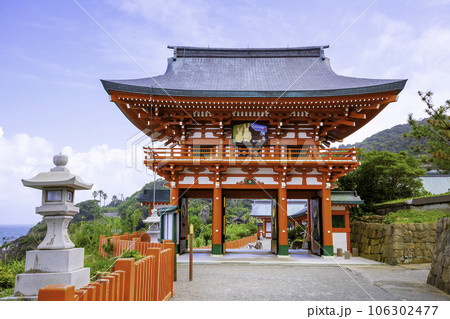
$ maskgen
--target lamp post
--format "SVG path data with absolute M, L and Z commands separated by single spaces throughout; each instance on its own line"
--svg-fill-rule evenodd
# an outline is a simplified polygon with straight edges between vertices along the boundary
M 68 161 L 68 156 L 60 154 L 53 157 L 54 168 L 47 172 L 43 172 L 30 179 L 22 179 L 24 186 L 42 190 L 42 205 L 36 208 L 36 213 L 42 215 L 47 225 L 47 232 L 43 241 L 38 246 L 36 250 L 26 252 L 25 273 L 16 276 L 15 296 L 34 298 L 41 287 L 52 284 L 72 284 L 77 289 L 89 283 L 89 268 L 83 268 L 84 262 L 84 248 L 74 248 L 75 246 L 68 236 L 68 225 L 75 215 L 79 212 L 79 208 L 74 205 L 75 191 L 91 189 L 93 185 L 85 182 L 78 176 L 72 173 L 65 167 Z

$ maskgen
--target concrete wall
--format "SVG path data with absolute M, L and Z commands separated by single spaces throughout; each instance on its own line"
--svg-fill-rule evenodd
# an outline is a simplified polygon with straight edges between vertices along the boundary
M 392 224 L 386 224 L 370 222 L 354 221 L 351 225 L 351 244 L 352 248 L 358 248 L 360 256 L 369 259 L 393 265 L 398 264 L 423 263 L 431 263 L 435 244 L 436 223 L 430 223 Z
M 438 221 L 436 229 L 436 241 L 435 250 L 433 256 L 432 263 L 429 275 L 426 282 L 444 291 L 448 294 L 450 294 L 450 218 L 443 218 Z

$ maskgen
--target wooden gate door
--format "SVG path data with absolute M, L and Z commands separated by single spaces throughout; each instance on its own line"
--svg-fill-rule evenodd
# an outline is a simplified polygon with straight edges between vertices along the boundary
M 184 196 L 181 200 L 181 207 L 179 217 L 180 218 L 179 223 L 179 255 L 184 254 L 187 250 L 187 222 L 188 224 L 187 215 L 188 217 L 187 210 L 187 200 Z
M 277 199 L 273 198 L 272 197 L 271 217 L 272 217 L 271 230 L 271 235 L 272 237 L 271 242 L 271 252 L 275 254 L 278 254 L 278 206 Z
M 312 253 L 320 256 L 321 254 L 322 239 L 321 228 L 321 211 L 319 205 L 319 200 L 317 199 L 312 199 L 311 201 L 311 205 L 310 214 L 309 218 L 311 218 L 312 233 L 311 250 Z
M 226 252 L 226 206 L 226 198 L 227 197 L 223 196 L 222 201 L 222 253 L 225 254 Z

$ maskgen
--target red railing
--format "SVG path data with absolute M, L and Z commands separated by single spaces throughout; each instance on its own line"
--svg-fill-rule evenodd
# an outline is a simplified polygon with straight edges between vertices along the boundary
M 99 255 L 105 258 L 110 257 L 118 257 L 122 255 L 123 251 L 128 250 L 138 250 L 141 255 L 145 255 L 148 249 L 154 247 L 158 247 L 159 243 L 150 243 L 150 238 L 148 234 L 143 231 L 139 232 L 135 232 L 132 234 L 125 233 L 124 235 L 119 235 L 115 234 L 111 237 L 107 237 L 103 235 L 100 236 L 99 243 Z M 108 246 L 111 242 L 113 245 L 113 249 L 112 256 L 108 256 L 107 251 L 106 253 L 103 246 Z
M 254 234 L 254 235 L 242 238 L 237 240 L 226 242 L 226 249 L 235 249 L 244 247 L 248 245 L 250 243 L 258 241 L 256 240 L 258 239 L 256 234 Z
M 164 160 L 181 162 L 186 161 L 200 161 L 208 162 L 212 161 L 216 162 L 220 161 L 247 162 L 251 160 L 270 163 L 275 162 L 303 163 L 308 162 L 342 162 L 342 161 L 355 163 L 358 161 L 357 156 L 358 149 L 321 149 L 309 147 L 307 148 L 295 148 L 280 146 L 281 147 L 272 146 L 256 148 L 225 147 L 213 146 L 206 148 L 204 147 L 187 145 L 182 147 L 164 148 L 144 148 L 146 155 L 146 163 L 158 162 Z
M 170 241 L 164 241 L 164 243 L 148 249 L 145 257 L 135 262 L 133 258 L 129 258 L 117 259 L 109 274 L 79 289 L 75 290 L 75 286 L 71 285 L 51 285 L 44 287 L 39 290 L 38 301 L 161 301 L 170 299 L 173 295 L 175 244 Z
M 241 248 L 246 246 L 250 243 L 258 241 L 257 240 L 257 234 L 250 236 L 236 240 L 226 242 L 226 249 L 234 249 Z M 195 247 L 195 249 L 212 249 L 212 246 L 210 245 L 206 245 L 208 246 Z

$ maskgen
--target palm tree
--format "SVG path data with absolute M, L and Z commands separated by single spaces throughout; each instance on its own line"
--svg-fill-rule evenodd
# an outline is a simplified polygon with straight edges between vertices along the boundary
M 108 197 L 106 193 L 103 193 L 104 202 L 104 206 L 106 206 L 106 201 L 107 197 Z
M 98 193 L 100 201 L 100 207 L 101 205 L 101 201 L 103 197 L 104 193 L 102 190 L 99 190 Z
M 94 198 L 95 201 L 97 196 L 98 196 L 98 192 L 96 191 L 95 190 L 92 194 Z

